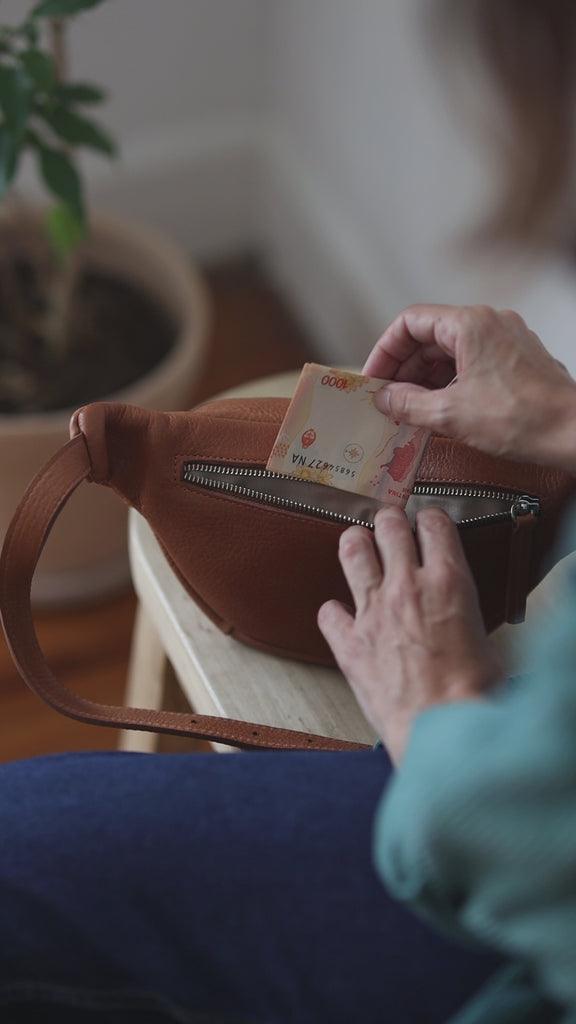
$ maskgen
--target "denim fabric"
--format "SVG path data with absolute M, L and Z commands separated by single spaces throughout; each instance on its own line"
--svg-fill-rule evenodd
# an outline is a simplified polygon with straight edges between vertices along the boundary
M 81 1021 L 152 1024 L 156 1021 L 361 1024 L 442 1024 L 500 964 L 495 957 L 458 947 L 432 931 L 386 893 L 371 864 L 373 814 L 391 771 L 384 749 L 355 753 L 288 753 L 169 755 L 106 753 L 63 755 L 0 765 L 0 1019 L 4 1024 Z

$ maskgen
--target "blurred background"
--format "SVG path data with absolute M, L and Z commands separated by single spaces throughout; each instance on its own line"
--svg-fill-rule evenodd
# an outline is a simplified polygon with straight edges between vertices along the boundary
M 458 70 L 458 56 L 432 41 L 425 17 L 434 6 L 427 0 L 193 0 L 115 0 L 77 18 L 70 29 L 71 75 L 104 83 L 111 96 L 101 116 L 121 144 L 119 163 L 95 160 L 86 166 L 94 205 L 151 223 L 169 234 L 197 259 L 213 261 L 248 251 L 261 253 L 272 281 L 308 330 L 319 358 L 361 363 L 380 331 L 403 306 L 414 301 L 461 302 L 478 301 L 517 308 L 551 348 L 576 370 L 571 334 L 576 305 L 571 268 L 558 258 L 463 252 L 458 242 L 488 211 L 498 171 L 484 129 L 499 116 L 481 70 L 466 56 L 466 83 Z M 16 19 L 28 4 L 10 0 L 10 16 Z

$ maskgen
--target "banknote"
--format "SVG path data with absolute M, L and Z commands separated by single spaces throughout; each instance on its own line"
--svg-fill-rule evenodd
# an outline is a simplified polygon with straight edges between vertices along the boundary
M 296 390 L 285 416 L 266 467 L 270 471 L 370 496 L 384 503 L 405 505 L 411 492 L 420 460 L 429 435 L 429 431 L 398 423 L 377 410 L 373 397 L 386 381 L 308 362 L 304 367 Z

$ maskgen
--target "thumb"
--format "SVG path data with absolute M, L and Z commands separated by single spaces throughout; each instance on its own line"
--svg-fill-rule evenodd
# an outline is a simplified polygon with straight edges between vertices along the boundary
M 383 413 L 400 422 L 437 431 L 441 426 L 445 428 L 447 417 L 447 402 L 453 397 L 447 398 L 446 389 L 431 390 L 415 384 L 396 382 L 392 382 L 381 389 L 374 397 L 375 406 Z

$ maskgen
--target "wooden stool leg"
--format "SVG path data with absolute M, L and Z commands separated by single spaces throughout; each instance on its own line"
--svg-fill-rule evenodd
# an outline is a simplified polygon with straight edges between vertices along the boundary
M 191 712 L 192 709 L 183 692 L 178 679 L 167 656 L 159 634 L 144 605 L 140 603 L 137 610 L 128 675 L 125 701 L 126 705 L 152 709 Z M 175 736 L 132 730 L 123 730 L 120 735 L 119 749 L 125 751 L 152 753 L 174 753 L 211 752 L 212 748 L 209 743 L 182 736 Z
M 128 674 L 125 701 L 127 705 L 158 710 L 163 708 L 166 673 L 170 666 L 160 637 L 144 606 L 140 603 L 137 610 Z M 159 734 L 124 729 L 120 734 L 119 749 L 126 751 L 155 752 L 158 748 Z

